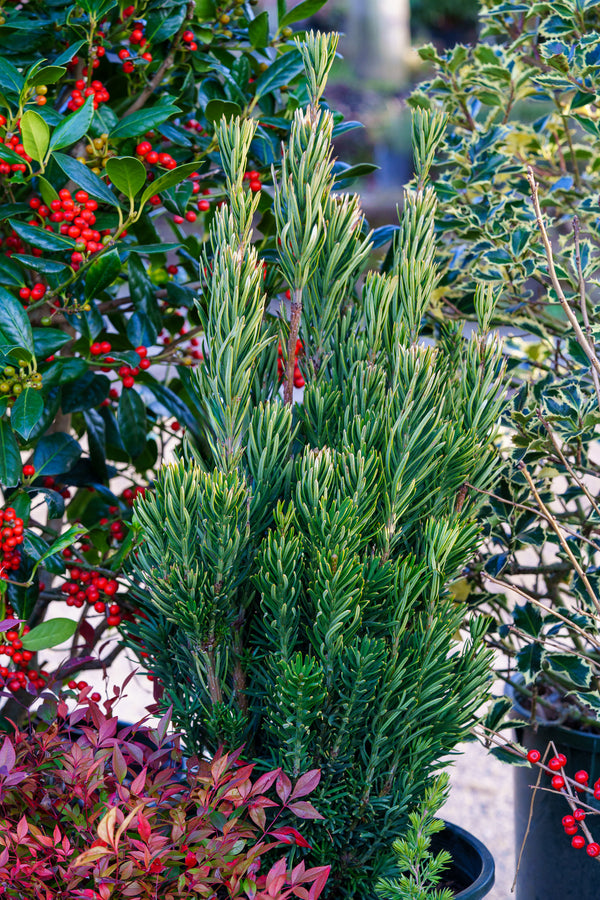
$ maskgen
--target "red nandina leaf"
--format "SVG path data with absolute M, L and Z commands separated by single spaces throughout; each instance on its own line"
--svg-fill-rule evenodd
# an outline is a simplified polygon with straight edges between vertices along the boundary
M 120 784 L 122 784 L 127 774 L 127 765 L 118 744 L 116 742 L 113 746 L 112 759 L 112 764 L 113 770 Z
M 136 777 L 131 784 L 130 789 L 132 794 L 137 795 L 141 793 L 144 788 L 146 783 L 147 772 L 148 770 L 146 765 Z
M 277 776 L 276 789 L 277 794 L 283 803 L 286 803 L 291 793 L 291 783 L 289 778 L 282 772 Z
M 321 771 L 318 769 L 314 769 L 300 776 L 294 788 L 290 798 L 292 800 L 300 797 L 305 796 L 315 790 L 319 783 L 321 778 Z
M 26 819 L 24 814 L 20 819 L 17 825 L 16 832 L 17 837 L 18 841 L 22 842 L 27 834 L 29 830 L 29 826 Z
M 316 869 L 310 870 L 306 873 L 307 878 L 310 877 L 310 873 L 319 871 L 311 887 L 309 895 L 310 900 L 317 900 L 324 888 L 329 877 L 331 867 L 330 865 L 321 867 L 317 871 Z
M 287 808 L 299 818 L 304 819 L 322 819 L 324 818 L 309 801 L 299 801 L 294 803 L 290 803 Z
M 266 814 L 264 808 L 260 807 L 249 807 L 249 815 L 253 822 L 264 832 L 266 825 Z
M 296 829 L 290 826 L 285 826 L 285 827 L 267 832 L 269 836 L 274 837 L 286 843 L 295 843 L 299 846 L 303 847 L 310 848 L 310 844 L 306 840 Z
M 271 868 L 267 874 L 266 879 L 266 889 L 270 897 L 275 897 L 279 892 L 285 883 L 287 866 L 285 857 L 281 857 Z
M 255 796 L 258 794 L 265 792 L 271 788 L 275 781 L 281 773 L 281 769 L 280 768 L 264 774 L 257 779 L 251 792 L 251 796 Z
M 8 775 L 12 770 L 15 764 L 16 758 L 15 750 L 11 740 L 7 735 L 0 751 L 0 775 Z
M 142 812 L 139 812 L 137 817 L 138 825 L 138 831 L 142 839 L 147 842 L 152 832 L 150 824 L 147 818 L 143 814 Z

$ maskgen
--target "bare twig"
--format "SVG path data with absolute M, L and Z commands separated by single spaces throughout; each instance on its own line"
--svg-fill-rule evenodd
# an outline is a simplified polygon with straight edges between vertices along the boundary
M 600 602 L 593 589 L 585 572 L 572 552 L 561 530 L 561 527 L 555 518 L 544 504 L 531 477 L 524 464 L 520 463 L 520 469 L 527 481 L 542 514 L 557 536 L 563 549 L 577 572 L 598 612 L 600 613 Z
M 600 362 L 582 329 L 577 318 L 573 312 L 561 286 L 554 264 L 552 248 L 543 219 L 539 202 L 538 190 L 532 168 L 528 166 L 528 179 L 530 184 L 535 214 L 547 258 L 548 270 L 551 281 L 560 303 L 572 327 L 578 342 L 589 360 L 592 367 L 600 374 Z
M 573 223 L 573 227 L 575 243 L 575 253 L 580 295 L 580 306 L 585 329 L 588 340 L 593 351 L 595 354 L 595 348 L 588 315 L 585 281 L 582 268 L 580 249 L 580 238 L 579 219 L 575 217 Z M 592 367 L 591 371 L 599 409 L 600 407 L 600 378 L 596 369 Z

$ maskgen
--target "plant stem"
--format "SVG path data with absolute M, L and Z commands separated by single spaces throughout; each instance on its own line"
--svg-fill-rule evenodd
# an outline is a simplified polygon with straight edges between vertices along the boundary
M 295 288 L 292 295 L 290 326 L 290 332 L 288 341 L 286 367 L 286 377 L 284 387 L 284 403 L 291 406 L 293 399 L 293 384 L 296 352 L 296 344 L 298 339 L 302 309 L 302 288 Z

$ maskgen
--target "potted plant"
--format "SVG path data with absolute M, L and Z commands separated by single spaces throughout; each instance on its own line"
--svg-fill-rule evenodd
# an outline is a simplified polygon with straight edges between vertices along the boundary
M 299 47 L 305 61 L 311 104 L 295 112 L 289 140 L 282 148 L 282 175 L 273 182 L 276 259 L 289 290 L 278 314 L 265 303 L 261 265 L 250 240 L 258 198 L 245 188 L 246 155 L 256 137 L 253 122 L 231 119 L 220 123 L 218 133 L 229 203 L 216 211 L 201 267 L 205 277 L 197 302 L 205 337 L 203 365 L 185 381 L 203 441 L 185 440 L 182 458 L 160 469 L 152 490 L 135 504 L 137 539 L 130 572 L 142 615 L 130 628 L 131 643 L 156 678 L 187 746 L 197 752 L 244 743 L 246 757 L 264 768 L 279 762 L 293 774 L 319 766 L 323 775 L 316 796 L 325 824 L 311 823 L 312 860 L 332 863 L 331 891 L 346 897 L 371 896 L 377 878 L 395 873 L 392 844 L 424 796 L 433 774 L 467 732 L 489 687 L 490 659 L 481 647 L 488 619 L 474 616 L 460 643 L 457 636 L 465 611 L 447 590 L 480 543 L 475 517 L 483 494 L 464 488 L 467 481 L 485 490 L 497 479 L 496 422 L 503 400 L 501 352 L 486 330 L 492 312 L 489 291 L 477 293 L 483 329 L 467 341 L 457 330 L 446 329 L 434 347 L 421 342 L 422 321 L 436 283 L 433 236 L 435 197 L 426 177 L 445 123 L 440 116 L 414 115 L 416 182 L 407 193 L 390 270 L 364 274 L 372 245 L 355 196 L 334 193 L 331 151 L 332 115 L 320 101 L 337 43 L 334 35 L 311 35 Z
M 253 777 L 253 766 L 241 763 L 239 751 L 188 763 L 184 781 L 168 763 L 181 757 L 178 736 L 170 732 L 168 712 L 153 728 L 142 722 L 119 730 L 109 700 L 103 712 L 86 689 L 70 711 L 64 699 L 46 698 L 39 714 L 5 735 L 0 752 L 0 883 L 4 897 L 42 896 L 49 899 L 67 896 L 84 900 L 106 900 L 110 897 L 179 898 L 216 893 L 227 898 L 286 898 L 293 894 L 317 900 L 327 880 L 328 867 L 307 869 L 302 861 L 291 867 L 287 845 L 309 846 L 294 826 L 281 827 L 280 815 L 317 785 L 319 772 L 305 773 L 292 788 L 279 769 Z M 320 816 L 305 799 L 302 804 Z
M 435 65 L 435 76 L 415 92 L 412 103 L 442 110 L 450 117 L 447 137 L 441 153 L 437 192 L 447 199 L 438 217 L 444 288 L 438 316 L 473 316 L 468 298 L 479 278 L 495 284 L 499 299 L 494 322 L 517 336 L 507 341 L 514 391 L 512 410 L 504 419 L 512 466 L 490 494 L 483 517 L 489 540 L 477 563 L 466 571 L 460 593 L 472 603 L 494 611 L 498 627 L 489 633 L 490 643 L 509 664 L 501 675 L 509 681 L 510 701 L 496 703 L 487 721 L 492 733 L 499 728 L 507 708 L 515 705 L 522 722 L 531 724 L 517 733 L 526 746 L 499 752 L 513 761 L 524 762 L 528 749 L 540 765 L 547 747 L 553 762 L 546 772 L 559 784 L 558 792 L 536 791 L 533 809 L 530 800 L 539 775 L 526 767 L 515 772 L 519 898 L 596 893 L 595 838 L 590 829 L 562 834 L 561 819 L 578 808 L 575 772 L 588 774 L 590 811 L 597 807 L 593 792 L 598 731 L 597 686 L 598 635 L 595 459 L 593 450 L 598 419 L 598 364 L 595 348 L 596 207 L 597 169 L 593 147 L 598 70 L 593 57 L 599 45 L 597 9 L 538 4 L 530 7 L 490 0 L 484 4 L 482 39 L 474 48 L 459 47 L 441 56 L 428 47 L 421 54 Z M 571 840 L 576 848 L 589 847 L 590 857 L 573 870 Z M 563 772 L 552 769 L 563 750 L 569 767 Z

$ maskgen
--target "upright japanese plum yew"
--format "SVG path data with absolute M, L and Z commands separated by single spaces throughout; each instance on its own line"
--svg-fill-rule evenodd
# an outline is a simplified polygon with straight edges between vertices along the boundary
M 181 459 L 160 469 L 153 490 L 134 501 L 136 552 L 130 557 L 132 584 L 144 616 L 128 626 L 131 642 L 159 681 L 189 750 L 198 753 L 245 744 L 245 756 L 265 769 L 280 764 L 294 775 L 317 767 L 323 772 L 314 800 L 325 820 L 308 823 L 314 862 L 332 864 L 331 896 L 373 897 L 377 876 L 394 871 L 392 844 L 424 798 L 434 772 L 466 733 L 488 689 L 489 656 L 481 647 L 488 620 L 474 615 L 461 643 L 456 639 L 465 611 L 448 590 L 480 542 L 475 518 L 482 490 L 497 478 L 496 421 L 503 404 L 501 353 L 487 331 L 494 306 L 488 290 L 476 292 L 481 331 L 466 340 L 458 329 L 444 328 L 433 346 L 422 341 L 423 322 L 436 284 L 433 237 L 435 196 L 426 178 L 445 124 L 443 117 L 417 113 L 414 119 L 416 180 L 407 191 L 391 262 L 385 270 L 365 272 L 372 245 L 356 195 L 335 192 L 331 141 L 335 119 L 320 101 L 336 47 L 336 36 L 310 34 L 299 48 L 305 61 L 310 103 L 295 112 L 283 151 L 281 175 L 273 172 L 275 259 L 291 299 L 274 315 L 252 235 L 260 196 L 245 188 L 246 157 L 256 138 L 256 122 L 222 119 L 216 132 L 226 179 L 227 203 L 215 211 L 203 259 L 204 279 L 197 306 L 205 337 L 204 361 L 185 382 L 198 427 L 187 431 Z M 302 400 L 294 403 L 295 349 L 305 387 Z
M 4 5 L 0 18 L 0 480 L 2 492 L 2 565 L 0 569 L 0 628 L 24 644 L 0 643 L 0 683 L 27 705 L 44 682 L 81 685 L 80 672 L 100 666 L 96 647 L 104 641 L 103 663 L 109 663 L 123 646 L 114 628 L 138 614 L 120 574 L 131 547 L 132 502 L 152 479 L 166 440 L 190 431 L 201 440 L 201 424 L 189 410 L 191 371 L 203 362 L 202 323 L 195 302 L 203 288 L 197 270 L 208 227 L 225 196 L 226 182 L 218 151 L 215 124 L 222 116 L 253 115 L 256 129 L 246 162 L 245 190 L 256 202 L 262 287 L 272 300 L 286 291 L 274 255 L 276 238 L 270 186 L 281 164 L 280 142 L 289 134 L 292 111 L 306 100 L 301 54 L 290 40 L 292 25 L 306 13 L 306 4 L 291 10 L 279 2 L 277 27 L 251 2 L 152 2 L 129 5 L 115 0 L 33 2 Z M 49 671 L 40 652 L 70 638 L 70 659 L 58 670 Z M 49 604 L 58 600 L 79 611 L 73 620 L 70 610 L 45 622 Z

